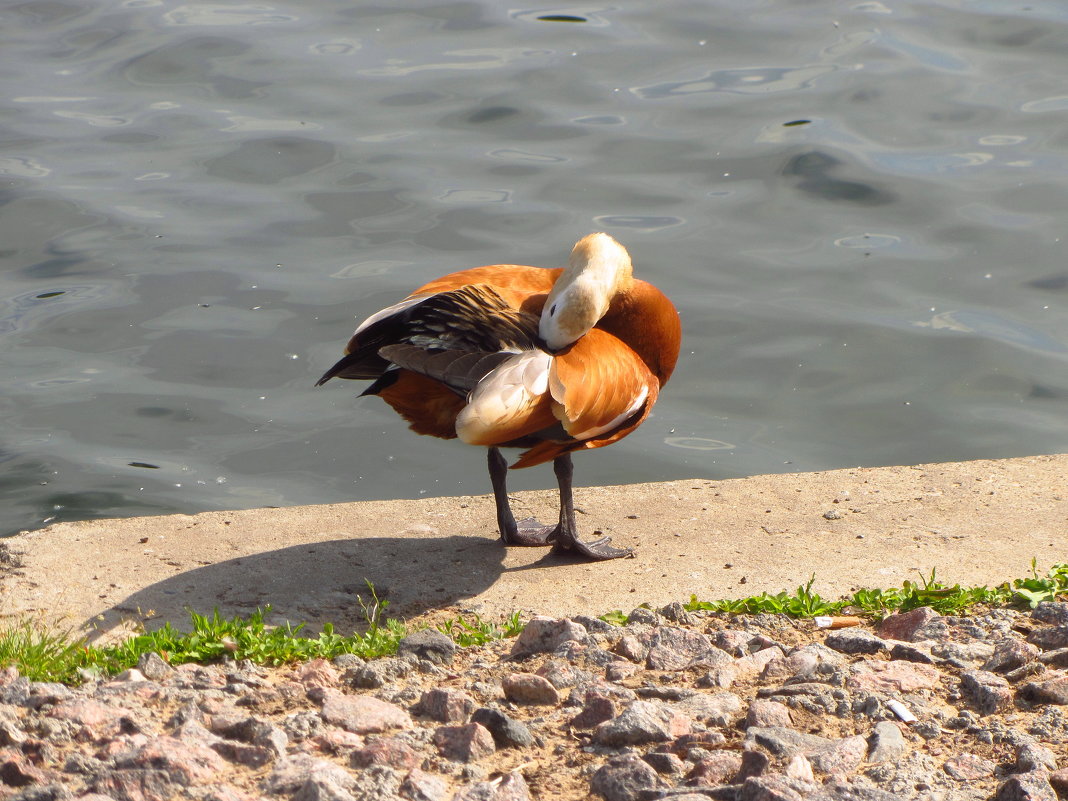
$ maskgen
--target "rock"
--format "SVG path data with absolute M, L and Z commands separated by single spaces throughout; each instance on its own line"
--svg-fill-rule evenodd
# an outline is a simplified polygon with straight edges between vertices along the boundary
M 1052 602 L 1046 601 L 1039 603 L 1037 607 L 1032 611 L 1032 617 L 1037 620 L 1047 623 L 1057 625 L 1068 625 L 1068 603 L 1062 602 Z
M 932 689 L 938 686 L 942 676 L 941 671 L 934 667 L 910 662 L 895 661 L 863 660 L 853 665 L 847 684 L 849 688 L 881 693 L 906 693 L 924 689 Z
M 453 761 L 464 762 L 476 761 L 492 754 L 496 749 L 492 734 L 483 725 L 473 722 L 465 725 L 443 726 L 434 731 L 433 742 L 442 756 Z
M 350 758 L 350 763 L 353 767 L 362 768 L 368 768 L 374 766 L 383 766 L 402 771 L 409 771 L 419 766 L 423 758 L 409 745 L 395 738 L 389 737 L 376 740 L 369 744 L 352 752 Z
M 332 664 L 323 659 L 314 659 L 300 666 L 295 672 L 296 680 L 306 687 L 336 687 L 340 681 L 338 672 Z
M 811 783 L 815 783 L 815 778 L 812 765 L 808 759 L 802 754 L 795 754 L 790 760 L 785 769 L 784 774 L 787 778 Z
M 804 801 L 805 795 L 793 786 L 795 781 L 782 776 L 759 776 L 746 779 L 737 796 L 738 801 Z
M 610 650 L 614 653 L 632 662 L 639 663 L 644 662 L 648 655 L 649 651 L 649 647 L 636 636 L 628 634 L 620 638 Z
M 690 731 L 690 722 L 687 717 L 660 703 L 639 700 L 633 702 L 617 717 L 597 726 L 593 740 L 598 744 L 612 746 L 645 744 L 659 742 L 665 742 Z
M 667 752 L 652 752 L 645 754 L 642 758 L 660 775 L 676 776 L 680 775 L 685 771 L 686 763 L 673 753 Z
M 890 656 L 891 660 L 900 660 L 923 664 L 936 664 L 937 660 L 932 653 L 930 644 L 894 642 L 890 651 Z
M 743 757 L 735 752 L 725 751 L 714 753 L 696 762 L 693 768 L 686 774 L 684 781 L 687 786 L 716 786 L 731 783 L 732 778 L 736 776 L 742 768 Z
M 741 763 L 737 774 L 732 781 L 736 783 L 744 783 L 748 778 L 763 775 L 770 771 L 771 760 L 767 754 L 762 751 L 750 749 L 742 750 Z
M 898 725 L 889 721 L 880 721 L 875 725 L 869 738 L 869 761 L 873 763 L 890 762 L 899 760 L 907 750 L 907 744 Z
M 383 657 L 369 662 L 346 672 L 346 679 L 354 688 L 365 689 L 376 689 L 398 681 L 408 676 L 414 670 L 414 660 L 407 658 Z
M 857 628 L 858 629 L 844 629 L 828 633 L 824 641 L 825 645 L 833 650 L 852 655 L 859 654 L 875 654 L 889 648 L 887 642 L 866 630 Z
M 8 787 L 25 787 L 31 785 L 40 785 L 47 781 L 47 774 L 31 762 L 26 755 L 14 749 L 1 749 L 0 754 L 0 782 Z
M 569 722 L 572 727 L 580 729 L 589 729 L 594 728 L 600 724 L 615 717 L 617 713 L 616 704 L 610 697 L 602 693 L 592 690 L 586 692 L 582 710 Z
M 976 667 L 990 660 L 994 653 L 994 646 L 984 642 L 972 642 L 966 643 L 948 642 L 946 643 L 936 643 L 932 648 L 932 653 L 949 664 L 959 668 Z
M 993 654 L 981 669 L 985 671 L 1004 673 L 1014 670 L 1038 659 L 1040 651 L 1036 646 L 1014 638 L 1010 638 L 1001 641 L 995 646 Z
M 71 699 L 61 700 L 47 712 L 48 716 L 55 719 L 69 721 L 82 730 L 81 737 L 94 740 L 117 736 L 122 730 L 124 719 L 128 719 L 133 713 L 129 708 L 91 699 Z
M 692 720 L 700 721 L 708 726 L 725 728 L 733 724 L 740 716 L 742 705 L 741 699 L 733 693 L 727 692 L 719 692 L 711 694 L 700 693 L 692 695 L 675 704 L 675 708 L 686 715 Z
M 355 696 L 345 694 L 328 688 L 323 694 L 321 714 L 326 722 L 356 734 L 378 733 L 397 728 L 406 729 L 412 726 L 411 716 L 401 708 L 373 697 L 361 695 Z
M 628 614 L 627 621 L 628 626 L 636 625 L 655 626 L 660 623 L 660 619 L 657 613 L 653 610 L 643 607 L 637 607 Z
M 994 801 L 1057 801 L 1057 796 L 1049 782 L 1047 772 L 1042 770 L 1026 773 L 1010 775 L 998 788 Z
M 1033 704 L 1045 704 L 1064 705 L 1068 704 L 1068 676 L 1061 676 L 1045 681 L 1028 683 L 1021 687 L 1019 691 L 1020 697 Z
M 970 753 L 965 753 L 951 757 L 944 763 L 943 768 L 948 775 L 959 781 L 966 782 L 975 781 L 988 778 L 994 775 L 996 764 L 991 761 Z
M 822 773 L 837 775 L 846 775 L 856 770 L 867 754 L 868 748 L 867 739 L 859 734 L 833 741 L 830 747 L 805 754 L 810 762 L 813 768 Z
M 413 710 L 418 715 L 422 715 L 440 723 L 450 723 L 466 721 L 476 707 L 475 701 L 469 694 L 462 690 L 454 688 L 435 688 L 424 692 Z
M 149 652 L 141 655 L 138 660 L 137 668 L 146 679 L 154 681 L 162 681 L 169 677 L 173 672 L 173 668 L 165 661 L 159 653 L 155 652 Z
M 764 748 L 776 757 L 790 757 L 797 753 L 814 753 L 832 748 L 835 741 L 821 736 L 798 732 L 794 730 L 781 727 L 763 727 L 753 726 L 746 730 L 745 744 L 757 745 Z
M 930 623 L 940 618 L 939 614 L 929 607 L 920 607 L 904 613 L 891 615 L 884 619 L 878 626 L 878 635 L 884 638 L 903 641 L 915 641 L 922 629 Z
M 972 701 L 979 713 L 983 715 L 988 715 L 1007 711 L 1013 708 L 1013 693 L 1006 679 L 988 671 L 967 671 L 961 674 L 961 686 L 963 691 Z
M 163 774 L 169 782 L 179 786 L 185 786 L 206 782 L 223 769 L 225 764 L 220 756 L 210 748 L 199 745 L 192 745 L 172 737 L 164 735 L 148 739 L 142 746 L 118 755 L 113 760 L 116 769 L 149 770 Z
M 532 673 L 512 673 L 505 676 L 502 680 L 502 687 L 506 698 L 511 702 L 524 704 L 557 706 L 560 702 L 560 697 L 556 688 L 545 678 Z
M 626 754 L 614 758 L 597 770 L 592 777 L 590 788 L 592 792 L 603 797 L 607 801 L 637 801 L 643 797 L 644 791 L 662 788 L 667 786 L 652 767 L 635 754 Z
M 772 646 L 738 658 L 732 663 L 738 677 L 752 677 L 759 676 L 770 661 L 777 659 L 783 659 L 785 655 L 779 646 Z
M 448 785 L 440 778 L 434 775 L 415 768 L 408 773 L 399 788 L 399 795 L 411 801 L 444 801 L 448 790 Z
M 529 621 L 516 639 L 512 649 L 512 655 L 516 656 L 537 653 L 552 652 L 563 643 L 570 641 L 583 641 L 587 635 L 587 630 L 582 626 L 568 619 L 558 619 L 542 616 L 535 616 Z
M 713 636 L 713 641 L 716 646 L 734 657 L 740 657 L 748 655 L 750 652 L 748 645 L 752 635 L 747 632 L 736 630 L 727 629 L 716 632 Z
M 511 772 L 493 781 L 485 782 L 480 782 L 462 789 L 453 797 L 453 801 L 527 801 L 531 798 L 528 787 L 522 775 L 517 772 Z
M 793 726 L 789 708 L 784 704 L 774 701 L 757 698 L 750 703 L 745 720 L 745 729 L 751 726 L 789 728 Z
M 490 732 L 495 744 L 499 748 L 523 748 L 533 744 L 534 738 L 530 730 L 524 723 L 515 720 L 499 710 L 490 708 L 480 708 L 471 715 L 471 722 L 480 724 Z
M 446 665 L 453 661 L 457 648 L 456 643 L 446 635 L 434 628 L 426 628 L 405 637 L 399 641 L 397 653 L 399 657 L 410 656 L 427 660 L 436 665 Z
M 682 670 L 698 665 L 713 665 L 731 662 L 731 656 L 715 647 L 707 636 L 698 632 L 666 626 L 662 626 L 653 630 L 648 640 L 648 653 L 645 664 L 648 669 L 669 671 Z
M 1044 650 L 1050 650 L 1068 647 L 1068 625 L 1059 625 L 1046 628 L 1039 628 L 1029 634 L 1027 638 L 1028 642 L 1033 644 Z
M 566 661 L 557 659 L 549 659 L 535 671 L 536 675 L 540 676 L 546 679 L 558 690 L 574 687 L 581 681 L 588 681 L 590 677 L 588 673 L 577 669 Z

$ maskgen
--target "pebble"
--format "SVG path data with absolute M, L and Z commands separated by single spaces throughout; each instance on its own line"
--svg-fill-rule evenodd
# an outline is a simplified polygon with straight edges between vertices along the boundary
M 517 639 L 462 649 L 433 632 L 407 636 L 394 657 L 367 662 L 349 657 L 270 669 L 244 664 L 169 666 L 160 654 L 143 656 L 136 669 L 106 681 L 89 677 L 79 688 L 29 680 L 10 670 L 0 671 L 0 798 L 32 799 L 256 801 L 264 797 L 296 801 L 521 801 L 532 798 L 703 801 L 845 801 L 972 801 L 1051 801 L 1068 790 L 1068 603 L 1041 604 L 1032 614 L 1005 609 L 967 618 L 943 616 L 924 608 L 888 617 L 879 625 L 829 631 L 776 615 L 724 616 L 671 605 L 659 611 L 638 607 L 621 628 L 593 619 L 536 618 Z M 917 720 L 906 724 L 892 709 L 909 711 Z

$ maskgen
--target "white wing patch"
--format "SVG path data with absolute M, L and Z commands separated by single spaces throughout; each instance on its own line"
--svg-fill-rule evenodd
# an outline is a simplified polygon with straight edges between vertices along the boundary
M 508 427 L 509 423 L 532 408 L 548 390 L 548 376 L 552 358 L 551 354 L 539 350 L 522 352 L 508 359 L 484 377 L 469 395 L 467 404 L 458 416 L 456 422 L 457 436 L 467 444 L 483 444 L 494 441 L 494 432 Z
M 419 295 L 421 296 L 411 297 L 383 309 L 370 316 L 360 324 L 354 332 L 354 336 L 358 334 L 374 323 L 398 313 L 427 299 L 434 295 Z

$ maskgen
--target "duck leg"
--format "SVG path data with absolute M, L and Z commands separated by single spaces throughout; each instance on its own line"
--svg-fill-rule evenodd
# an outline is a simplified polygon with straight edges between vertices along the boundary
M 603 560 L 633 556 L 632 549 L 618 549 L 607 545 L 611 537 L 604 537 L 589 543 L 581 542 L 578 537 L 572 493 L 573 466 L 569 453 L 554 460 L 554 471 L 557 477 L 561 499 L 559 523 L 555 527 L 542 524 L 534 518 L 527 518 L 517 522 L 510 508 L 506 487 L 507 462 L 498 448 L 489 447 L 488 466 L 495 499 L 498 525 L 501 538 L 506 545 L 529 546 L 543 546 L 552 545 L 554 551 L 578 554 L 592 560 Z
M 547 546 L 551 544 L 550 535 L 555 531 L 554 527 L 542 524 L 533 518 L 527 518 L 517 523 L 510 508 L 506 487 L 507 461 L 497 447 L 489 447 L 488 452 L 488 467 L 495 500 L 498 525 L 501 538 L 506 545 L 529 546 Z
M 559 487 L 560 501 L 560 522 L 549 538 L 553 543 L 553 551 L 577 554 L 592 560 L 600 561 L 618 558 L 635 556 L 631 548 L 620 549 L 610 546 L 611 537 L 606 536 L 590 542 L 582 542 L 578 537 L 572 493 L 573 464 L 569 453 L 565 453 L 554 460 L 553 464 Z

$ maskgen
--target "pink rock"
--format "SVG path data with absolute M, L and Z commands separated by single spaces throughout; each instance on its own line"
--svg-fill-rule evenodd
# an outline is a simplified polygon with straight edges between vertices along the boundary
M 960 781 L 973 781 L 988 778 L 994 775 L 996 765 L 991 761 L 970 753 L 964 753 L 952 757 L 944 763 L 943 768 L 948 775 Z
M 860 735 L 856 735 L 836 740 L 830 748 L 807 754 L 807 758 L 811 763 L 812 767 L 821 772 L 832 775 L 848 775 L 857 769 L 866 756 L 868 748 L 867 739 Z
M 397 728 L 405 729 L 412 726 L 411 717 L 406 711 L 395 705 L 367 695 L 348 695 L 336 690 L 327 689 L 323 694 L 321 714 L 325 721 L 356 734 L 378 733 Z
M 852 666 L 853 674 L 848 681 L 849 688 L 866 690 L 872 692 L 911 692 L 921 689 L 931 689 L 937 687 L 942 675 L 938 669 L 932 666 L 898 660 L 891 661 L 869 660 L 862 660 Z
M 448 785 L 440 778 L 416 768 L 408 773 L 400 786 L 399 791 L 402 797 L 419 801 L 430 801 L 430 799 L 444 799 L 448 790 Z
M 616 661 L 606 665 L 605 676 L 608 681 L 617 682 L 636 674 L 642 670 L 641 666 L 630 662 L 620 661 Z
M 721 751 L 698 761 L 685 777 L 685 784 L 691 786 L 716 786 L 730 784 L 732 779 L 741 768 L 742 758 L 739 753 L 728 751 Z
M 226 763 L 213 749 L 204 746 L 189 744 L 170 736 L 165 735 L 151 738 L 139 748 L 116 757 L 116 767 L 160 771 L 166 774 L 171 781 L 183 785 L 202 783 L 208 781 L 224 768 Z
M 466 721 L 474 710 L 476 705 L 472 697 L 462 690 L 454 688 L 435 688 L 424 692 L 415 708 L 415 712 L 438 722 L 447 723 Z
M 295 673 L 296 680 L 307 687 L 315 686 L 322 687 L 336 687 L 339 683 L 339 675 L 336 669 L 325 659 L 315 659 L 300 666 Z
M 636 636 L 628 634 L 620 638 L 620 639 L 611 650 L 614 653 L 636 663 L 644 661 L 648 654 L 648 648 Z
M 530 801 L 531 797 L 528 787 L 521 773 L 514 771 L 499 779 L 489 782 L 478 782 L 458 790 L 452 801 Z
M 579 714 L 572 719 L 570 725 L 575 728 L 582 729 L 591 729 L 602 723 L 615 717 L 617 711 L 615 703 L 609 696 L 593 691 L 587 691 L 584 705 Z
M 745 726 L 759 726 L 763 727 L 772 726 L 789 728 L 793 725 L 789 708 L 779 702 L 763 699 L 755 699 L 750 703 L 745 722 Z
M 351 763 L 354 767 L 365 768 L 376 766 L 384 766 L 400 770 L 411 770 L 419 765 L 422 761 L 422 757 L 407 744 L 395 738 L 384 738 L 375 741 L 364 747 L 353 752 L 350 758 Z
M 328 754 L 339 754 L 360 747 L 364 744 L 363 738 L 359 735 L 340 729 L 332 728 L 312 738 L 311 743 L 319 750 Z
M 490 732 L 478 723 L 470 723 L 465 725 L 440 727 L 434 732 L 433 740 L 441 755 L 450 760 L 462 762 L 471 762 L 491 755 L 495 750 L 494 740 Z
M 511 654 L 515 655 L 546 652 L 551 652 L 564 642 L 585 640 L 587 633 L 586 627 L 565 618 L 559 619 L 543 616 L 535 616 L 526 625 L 514 643 Z
M 929 607 L 920 607 L 904 613 L 891 615 L 883 620 L 878 627 L 877 632 L 880 637 L 902 641 L 913 641 L 918 631 L 933 620 L 940 618 L 939 614 Z
M 72 699 L 60 702 L 47 713 L 50 717 L 69 721 L 83 728 L 78 739 L 100 739 L 117 735 L 121 729 L 121 720 L 133 714 L 129 709 L 105 704 L 91 699 L 77 700 Z
M 751 677 L 760 675 L 767 664 L 773 660 L 786 658 L 783 652 L 778 646 L 772 646 L 734 660 L 733 664 L 739 676 Z
M 47 780 L 47 774 L 39 768 L 33 765 L 25 755 L 14 749 L 1 749 L 0 754 L 0 783 L 9 787 L 23 787 L 35 784 L 44 784 Z
M 502 687 L 506 698 L 515 703 L 556 706 L 561 702 L 557 689 L 546 679 L 533 673 L 512 673 L 505 676 L 502 680 Z

